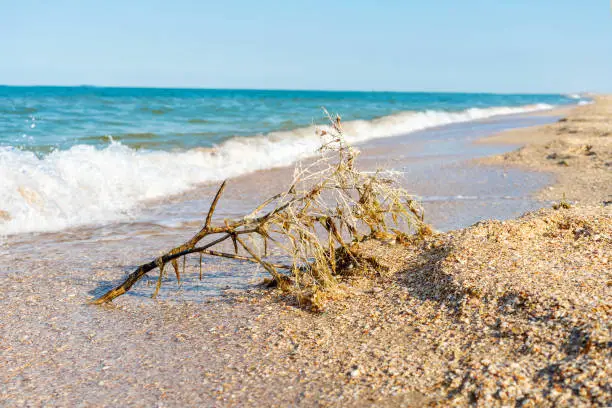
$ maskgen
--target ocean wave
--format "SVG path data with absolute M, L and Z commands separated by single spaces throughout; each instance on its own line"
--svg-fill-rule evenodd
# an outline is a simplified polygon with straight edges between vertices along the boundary
M 55 231 L 76 226 L 126 220 L 137 216 L 139 208 L 147 201 L 181 193 L 205 182 L 214 182 L 259 170 L 288 165 L 314 154 L 320 142 L 312 126 L 293 130 L 275 132 L 265 135 L 232 138 L 213 148 L 171 152 L 134 150 L 114 140 L 102 150 L 88 145 L 78 145 L 66 150 L 56 150 L 42 157 L 11 147 L 0 147 L 0 236 L 29 232 Z M 551 109 L 551 105 L 540 104 L 519 107 L 475 108 L 459 112 L 428 111 L 420 112 L 404 112 L 368 121 L 360 120 L 345 122 L 343 126 L 349 143 L 357 143 L 372 139 L 400 135 L 437 126 L 488 118 L 493 116 L 515 114 Z

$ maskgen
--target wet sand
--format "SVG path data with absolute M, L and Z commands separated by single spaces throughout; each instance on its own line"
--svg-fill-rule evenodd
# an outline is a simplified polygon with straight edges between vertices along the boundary
M 347 284 L 336 302 L 330 302 L 322 315 L 300 309 L 276 292 L 236 284 L 260 278 L 260 273 L 237 268 L 236 263 L 214 260 L 205 264 L 205 274 L 217 283 L 198 284 L 196 258 L 189 260 L 187 279 L 178 290 L 172 280 L 163 285 L 161 300 L 149 299 L 155 275 L 110 306 L 94 307 L 84 303 L 116 282 L 119 277 L 197 229 L 196 217 L 213 185 L 191 197 L 192 202 L 170 200 L 160 215 L 191 208 L 194 217 L 169 226 L 145 222 L 18 237 L 0 250 L 0 362 L 0 405 L 13 406 L 153 406 L 372 406 L 466 405 L 471 401 L 483 406 L 517 403 L 547 405 L 612 404 L 610 385 L 610 263 L 612 228 L 609 208 L 549 210 L 515 221 L 482 223 L 468 229 L 437 235 L 417 246 L 363 247 L 379 258 L 389 272 L 386 279 L 358 279 Z M 512 205 L 530 198 L 522 197 L 548 180 L 537 175 L 532 190 L 523 188 L 515 201 L 502 198 L 531 178 L 524 171 L 479 169 L 462 163 L 477 156 L 504 151 L 507 147 L 482 147 L 478 154 L 458 155 L 436 182 L 427 181 L 428 167 L 411 166 L 407 178 L 423 188 L 419 194 L 444 199 L 431 201 L 433 211 L 441 201 L 456 210 L 457 201 L 469 207 L 455 213 L 509 214 L 484 204 L 480 211 L 474 200 L 446 200 L 464 192 L 461 180 L 483 174 L 482 192 L 506 179 L 512 180 L 498 195 L 482 202 Z M 364 149 L 364 166 L 388 165 L 387 143 L 405 160 L 416 161 L 419 140 L 416 134 L 400 148 L 397 140 L 388 140 Z M 275 183 L 237 182 L 237 189 L 228 197 L 226 217 L 242 211 L 255 197 L 266 196 Z M 443 158 L 447 164 L 456 144 L 441 137 L 439 142 L 449 153 Z M 277 169 L 264 175 L 280 183 L 287 173 Z M 206 297 L 212 284 L 216 291 L 227 286 L 223 296 Z M 247 278 L 238 281 L 232 276 L 241 269 Z M 453 218 L 438 225 L 452 228 Z

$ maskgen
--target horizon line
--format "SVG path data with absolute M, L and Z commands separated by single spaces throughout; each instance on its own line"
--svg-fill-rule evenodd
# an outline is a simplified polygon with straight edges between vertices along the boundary
M 13 88 L 97 88 L 124 89 L 153 89 L 200 90 L 215 90 L 244 91 L 303 92 L 341 92 L 364 93 L 435 93 L 458 94 L 482 94 L 505 95 L 539 95 L 596 94 L 596 92 L 584 90 L 580 91 L 535 92 L 531 91 L 526 92 L 520 91 L 476 91 L 454 90 L 386 90 L 334 89 L 279 88 L 233 87 L 182 86 L 120 85 L 104 85 L 82 84 L 76 85 L 54 84 L 0 84 L 0 87 Z

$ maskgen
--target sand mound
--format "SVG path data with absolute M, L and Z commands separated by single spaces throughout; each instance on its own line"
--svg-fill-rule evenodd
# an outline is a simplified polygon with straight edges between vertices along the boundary
M 612 218 L 601 210 L 587 215 L 587 210 L 543 210 L 509 222 L 490 221 L 478 224 L 451 236 L 444 247 L 445 255 L 423 271 L 422 282 L 432 282 L 427 289 L 435 296 L 444 297 L 455 305 L 457 314 L 491 330 L 491 357 L 468 364 L 449 384 L 457 393 L 475 401 L 524 402 L 578 405 L 583 403 L 605 405 L 612 403 L 612 390 L 609 380 L 612 376 L 612 288 L 612 269 L 608 258 L 612 252 Z

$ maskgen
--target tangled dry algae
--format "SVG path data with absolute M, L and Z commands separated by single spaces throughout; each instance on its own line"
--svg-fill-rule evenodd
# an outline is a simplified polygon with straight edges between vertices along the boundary
M 202 255 L 222 257 L 257 263 L 271 274 L 274 285 L 295 295 L 301 302 L 317 310 L 321 305 L 320 291 L 333 287 L 342 273 L 337 267 L 337 262 L 341 261 L 349 267 L 361 263 L 351 245 L 368 237 L 398 238 L 406 234 L 400 231 L 416 226 L 417 231 L 428 231 L 422 220 L 422 212 L 410 195 L 396 184 L 391 173 L 380 171 L 369 173 L 359 171 L 354 164 L 358 152 L 345 142 L 339 116 L 333 118 L 327 113 L 330 124 L 326 129 L 317 129 L 323 141 L 318 159 L 306 166 L 296 165 L 294 179 L 287 190 L 268 199 L 243 218 L 235 220 L 225 220 L 219 225 L 212 225 L 213 215 L 227 183 L 222 184 L 212 202 L 203 227 L 190 240 L 148 263 L 140 266 L 122 283 L 92 302 L 98 304 L 108 302 L 125 293 L 148 272 L 159 268 L 159 276 L 153 297 L 157 295 L 163 280 L 166 263 L 170 263 L 179 282 L 180 274 L 177 259 L 195 253 Z M 233 253 L 212 250 L 227 241 L 233 243 Z M 285 265 L 270 261 L 271 247 L 276 251 L 275 257 L 286 260 Z M 342 261 L 347 257 L 351 259 L 349 263 Z

